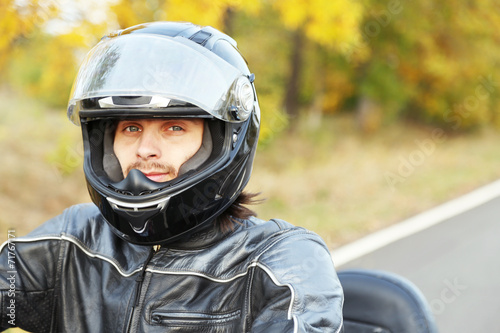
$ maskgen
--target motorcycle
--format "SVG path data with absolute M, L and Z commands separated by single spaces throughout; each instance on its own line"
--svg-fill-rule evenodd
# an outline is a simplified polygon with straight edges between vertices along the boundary
M 338 275 L 344 291 L 344 305 L 343 312 L 345 333 L 438 333 L 437 327 L 428 303 L 420 291 L 412 282 L 396 274 L 384 271 L 360 269 L 339 270 Z

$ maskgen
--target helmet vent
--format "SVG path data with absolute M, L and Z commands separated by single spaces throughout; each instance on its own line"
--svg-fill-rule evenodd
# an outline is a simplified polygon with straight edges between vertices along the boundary
M 117 188 L 109 184 L 108 187 L 115 192 L 119 194 L 130 196 L 140 196 L 153 194 L 162 190 L 162 188 L 157 189 L 153 190 L 145 190 L 140 192 L 136 194 L 131 191 L 120 189 Z
M 102 108 L 159 108 L 168 107 L 171 100 L 167 98 L 159 96 L 109 96 L 99 100 L 99 106 Z
M 164 208 L 169 203 L 170 197 L 165 198 L 155 201 L 140 203 L 134 203 L 124 202 L 108 197 L 107 199 L 113 209 L 125 212 L 143 212 L 155 210 L 160 210 Z
M 122 211 L 129 212 L 143 212 L 150 211 L 156 209 L 158 209 L 158 205 L 155 205 L 143 207 L 129 207 L 117 205 L 116 205 L 112 208 L 118 209 Z
M 115 188 L 111 186 L 110 187 L 116 192 L 120 194 L 127 195 L 128 195 L 132 196 L 133 194 L 132 192 L 128 191 L 120 190 Z
M 200 30 L 189 38 L 191 40 L 203 46 L 205 45 L 212 35 L 211 33 L 201 30 Z

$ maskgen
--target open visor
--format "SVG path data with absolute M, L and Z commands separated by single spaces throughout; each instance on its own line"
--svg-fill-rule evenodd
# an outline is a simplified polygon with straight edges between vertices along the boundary
M 169 101 L 182 101 L 200 108 L 217 118 L 227 121 L 236 122 L 246 120 L 253 108 L 255 100 L 254 91 L 248 77 L 240 71 L 207 49 L 183 37 L 172 37 L 142 34 L 130 34 L 103 40 L 92 49 L 84 60 L 73 86 L 68 108 L 68 116 L 75 124 L 79 124 L 80 101 L 92 98 L 104 99 L 110 96 L 148 96 L 162 101 L 163 105 L 153 104 L 139 106 L 154 109 L 168 107 Z

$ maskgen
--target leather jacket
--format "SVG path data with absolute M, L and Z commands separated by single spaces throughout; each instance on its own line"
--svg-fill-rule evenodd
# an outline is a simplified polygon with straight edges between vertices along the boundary
M 189 240 L 163 247 L 155 251 L 152 247 L 135 245 L 122 240 L 115 235 L 93 204 L 83 204 L 69 208 L 61 215 L 50 220 L 26 236 L 12 239 L 0 248 L 0 299 L 1 329 L 8 329 L 13 323 L 26 330 L 36 332 L 308 332 L 342 332 L 343 294 L 328 249 L 318 235 L 301 228 L 295 227 L 281 220 L 262 221 L 255 218 L 242 221 L 232 231 L 224 233 L 210 227 L 192 236 Z

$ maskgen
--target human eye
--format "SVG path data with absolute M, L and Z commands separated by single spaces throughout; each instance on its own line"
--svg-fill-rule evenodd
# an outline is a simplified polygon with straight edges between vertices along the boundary
M 185 130 L 183 129 L 184 128 L 178 125 L 174 125 L 169 127 L 168 128 L 169 131 L 173 131 L 177 132 Z
M 129 125 L 124 128 L 124 131 L 129 132 L 139 132 L 140 130 L 141 129 L 137 126 L 133 125 Z

